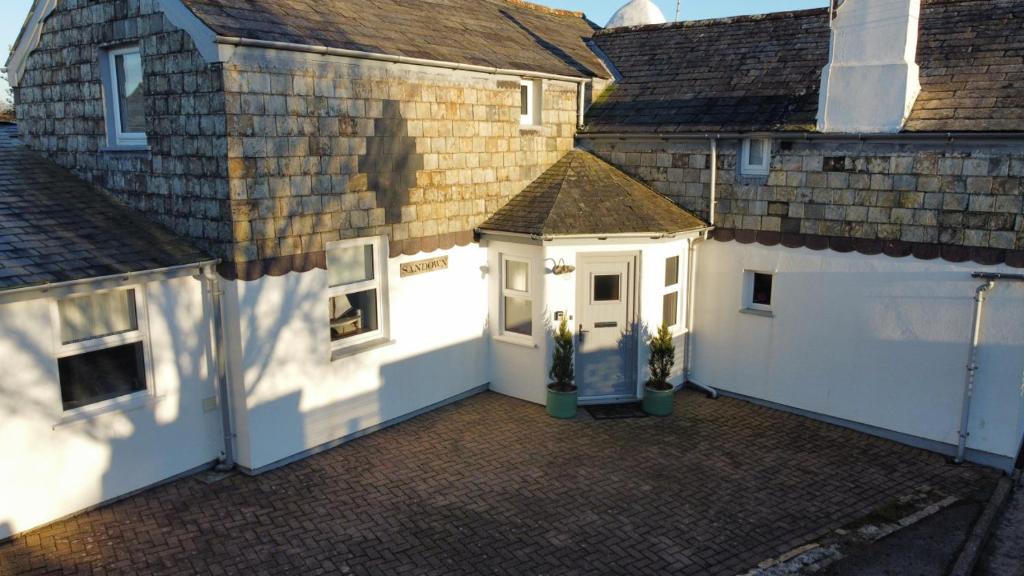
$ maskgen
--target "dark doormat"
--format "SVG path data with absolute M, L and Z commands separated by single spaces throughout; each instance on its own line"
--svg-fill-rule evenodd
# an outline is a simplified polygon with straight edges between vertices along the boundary
M 636 418 L 644 418 L 648 416 L 643 410 L 640 402 L 633 402 L 635 403 L 596 405 L 589 405 L 584 407 L 587 412 L 596 420 Z

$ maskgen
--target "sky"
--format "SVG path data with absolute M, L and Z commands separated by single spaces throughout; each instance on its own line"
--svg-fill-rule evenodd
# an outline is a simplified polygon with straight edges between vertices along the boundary
M 681 0 L 681 19 L 686 20 L 699 19 L 768 12 L 792 10 L 824 6 L 828 5 L 828 0 Z M 31 6 L 33 0 L 0 0 L 0 65 L 6 62 L 10 45 L 15 41 L 20 29 Z M 555 7 L 585 12 L 592 21 L 603 26 L 611 16 L 627 0 L 532 0 Z M 676 4 L 675 0 L 655 0 L 669 21 L 674 18 Z M 0 95 L 6 95 L 6 82 L 0 80 Z

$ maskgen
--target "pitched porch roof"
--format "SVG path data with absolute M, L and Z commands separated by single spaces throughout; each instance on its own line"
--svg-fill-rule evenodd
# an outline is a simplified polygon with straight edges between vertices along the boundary
M 699 230 L 709 226 L 703 220 L 683 209 L 664 196 L 590 153 L 573 149 L 479 227 L 480 231 L 507 232 L 540 236 L 567 236 L 633 234 L 670 234 Z

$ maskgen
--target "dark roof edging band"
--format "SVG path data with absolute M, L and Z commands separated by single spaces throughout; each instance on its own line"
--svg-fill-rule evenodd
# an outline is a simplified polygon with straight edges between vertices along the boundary
M 304 273 L 314 269 L 326 270 L 326 251 L 317 251 L 286 256 L 241 262 L 223 262 L 218 265 L 218 271 L 222 277 L 228 280 L 255 281 L 265 276 L 280 277 L 292 272 Z M 450 249 L 457 246 L 466 246 L 476 242 L 473 231 L 461 231 L 426 237 L 400 240 L 390 240 L 389 245 L 389 257 L 393 258 L 403 255 L 412 255 Z
M 714 240 L 725 242 L 735 241 L 742 244 L 751 244 L 755 243 L 766 246 L 774 246 L 781 245 L 788 248 L 796 248 L 805 247 L 811 250 L 819 251 L 828 249 L 840 253 L 856 252 L 865 255 L 884 255 L 895 258 L 911 256 L 921 260 L 941 259 L 949 262 L 958 263 L 970 261 L 982 265 L 996 265 L 1003 264 L 1015 268 L 1024 268 L 1024 250 L 1010 250 L 982 247 L 975 247 L 945 244 L 908 242 L 896 240 L 866 239 L 735 229 L 716 228 L 711 236 Z

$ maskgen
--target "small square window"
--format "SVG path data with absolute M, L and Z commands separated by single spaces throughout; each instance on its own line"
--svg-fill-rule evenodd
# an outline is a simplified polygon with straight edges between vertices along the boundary
M 501 333 L 516 336 L 533 337 L 533 300 L 531 291 L 530 262 L 526 260 L 502 255 L 501 302 Z
M 740 171 L 742 175 L 749 176 L 765 176 L 769 174 L 771 161 L 771 140 L 766 138 L 749 138 L 743 140 L 740 152 Z
M 329 243 L 326 249 L 328 293 L 329 331 L 333 351 L 385 339 L 388 334 L 385 320 L 386 284 L 383 273 L 382 248 L 384 238 L 362 238 Z
M 751 271 L 745 273 L 744 304 L 744 308 L 750 310 L 769 312 L 772 310 L 774 283 L 774 274 Z
M 528 80 L 522 80 L 520 83 L 520 117 L 521 125 L 526 126 L 539 126 L 541 122 L 542 83 L 540 81 Z
M 70 411 L 147 390 L 145 347 L 138 312 L 135 289 L 121 289 L 66 298 L 56 302 L 55 311 L 58 327 L 57 363 L 63 410 Z
M 107 51 L 101 67 L 105 94 L 106 115 L 109 144 L 119 146 L 143 146 L 147 143 L 146 134 L 145 88 L 142 58 L 138 45 Z

